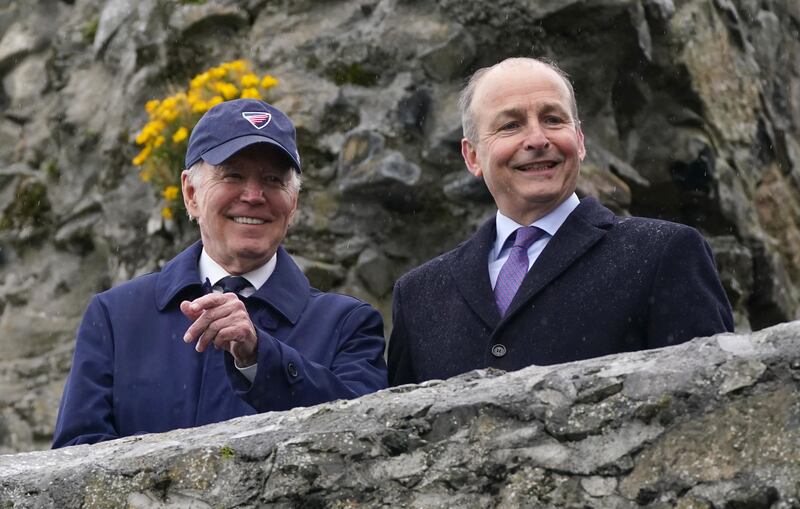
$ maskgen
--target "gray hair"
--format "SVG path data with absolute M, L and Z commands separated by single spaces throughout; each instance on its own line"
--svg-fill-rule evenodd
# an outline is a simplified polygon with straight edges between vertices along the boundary
M 550 60 L 525 57 L 515 57 L 506 59 L 492 66 L 481 68 L 473 73 L 460 93 L 458 101 L 458 105 L 461 116 L 463 134 L 466 139 L 473 143 L 477 142 L 478 134 L 474 116 L 471 108 L 476 88 L 485 75 L 499 66 L 509 63 L 539 63 L 552 70 L 561 77 L 567 88 L 569 93 L 571 116 L 576 126 L 580 126 L 577 104 L 573 87 L 568 74 L 564 71 L 554 62 Z

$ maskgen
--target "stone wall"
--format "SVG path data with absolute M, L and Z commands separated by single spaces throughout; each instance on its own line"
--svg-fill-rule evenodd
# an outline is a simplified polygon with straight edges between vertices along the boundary
M 184 508 L 287 507 L 540 508 L 544 507 L 788 509 L 800 505 L 800 321 L 745 335 L 725 334 L 659 350 L 624 354 L 557 366 L 528 368 L 509 374 L 476 371 L 452 379 L 390 389 L 355 400 L 246 417 L 208 426 L 49 451 L 0 456 L 0 506 L 20 508 Z
M 0 452 L 47 448 L 70 358 L 76 325 L 90 294 L 158 267 L 197 236 L 189 224 L 162 222 L 153 190 L 140 180 L 130 161 L 137 151 L 132 138 L 145 121 L 144 102 L 164 95 L 210 65 L 246 57 L 259 72 L 270 72 L 282 80 L 270 98 L 297 122 L 306 179 L 299 217 L 286 242 L 315 285 L 357 295 L 375 304 L 389 321 L 392 283 L 399 274 L 460 242 L 494 209 L 482 184 L 464 171 L 458 148 L 460 130 L 455 97 L 465 77 L 474 69 L 509 56 L 531 55 L 555 58 L 573 76 L 589 152 L 579 183 L 580 195 L 593 195 L 618 212 L 672 219 L 698 227 L 711 241 L 741 332 L 799 317 L 800 295 L 800 7 L 796 0 L 557 0 L 338 0 L 11 0 L 0 4 L 0 375 Z

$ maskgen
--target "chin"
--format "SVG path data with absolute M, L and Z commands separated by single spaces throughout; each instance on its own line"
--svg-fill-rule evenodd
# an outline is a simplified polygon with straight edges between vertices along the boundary
M 536 203 L 546 203 L 558 200 L 562 197 L 563 194 L 561 190 L 547 191 L 541 190 L 533 191 L 527 194 L 525 198 L 527 202 Z
M 237 252 L 237 257 L 241 259 L 250 261 L 262 259 L 266 262 L 271 256 L 269 248 L 250 248 L 248 249 L 242 249 Z

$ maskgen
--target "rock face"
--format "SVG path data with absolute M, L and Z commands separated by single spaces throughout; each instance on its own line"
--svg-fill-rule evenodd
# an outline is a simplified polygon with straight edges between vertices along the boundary
M 553 57 L 573 77 L 589 151 L 578 186 L 580 195 L 595 195 L 617 212 L 677 220 L 699 228 L 711 241 L 741 332 L 797 318 L 800 310 L 800 9 L 796 0 L 611 0 L 607 1 L 445 0 L 244 0 L 8 0 L 0 5 L 0 372 L 0 452 L 47 448 L 52 433 L 57 403 L 69 365 L 75 328 L 91 293 L 155 269 L 198 236 L 190 224 L 162 224 L 154 191 L 141 181 L 130 162 L 137 151 L 132 138 L 145 121 L 144 102 L 184 86 L 191 76 L 223 61 L 246 57 L 258 72 L 274 74 L 281 82 L 270 99 L 296 120 L 306 180 L 299 215 L 286 243 L 290 252 L 302 258 L 314 285 L 356 295 L 375 304 L 390 322 L 391 282 L 406 270 L 460 243 L 494 210 L 484 186 L 465 172 L 459 151 L 460 128 L 455 96 L 470 71 L 512 55 Z
M 246 417 L 200 428 L 127 438 L 91 446 L 0 456 L 0 500 L 4 507 L 32 508 L 283 507 L 459 507 L 758 508 L 797 508 L 800 498 L 800 321 L 745 335 L 724 334 L 665 349 L 619 355 L 551 367 L 533 367 L 507 374 L 477 371 L 445 381 L 395 388 L 354 400 Z

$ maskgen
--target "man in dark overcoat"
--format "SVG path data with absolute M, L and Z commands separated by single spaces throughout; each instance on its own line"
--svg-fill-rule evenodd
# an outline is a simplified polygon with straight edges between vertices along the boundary
M 388 347 L 389 381 L 393 385 L 445 378 L 478 368 L 518 369 L 531 365 L 549 365 L 617 353 L 675 345 L 693 338 L 733 330 L 732 310 L 718 277 L 709 245 L 695 229 L 672 222 L 615 215 L 592 197 L 579 200 L 574 189 L 586 151 L 573 89 L 566 75 L 553 64 L 533 59 L 513 58 L 474 73 L 460 98 L 463 131 L 462 152 L 468 171 L 485 182 L 498 210 L 468 241 L 406 274 L 396 283 L 393 299 L 393 330 Z

